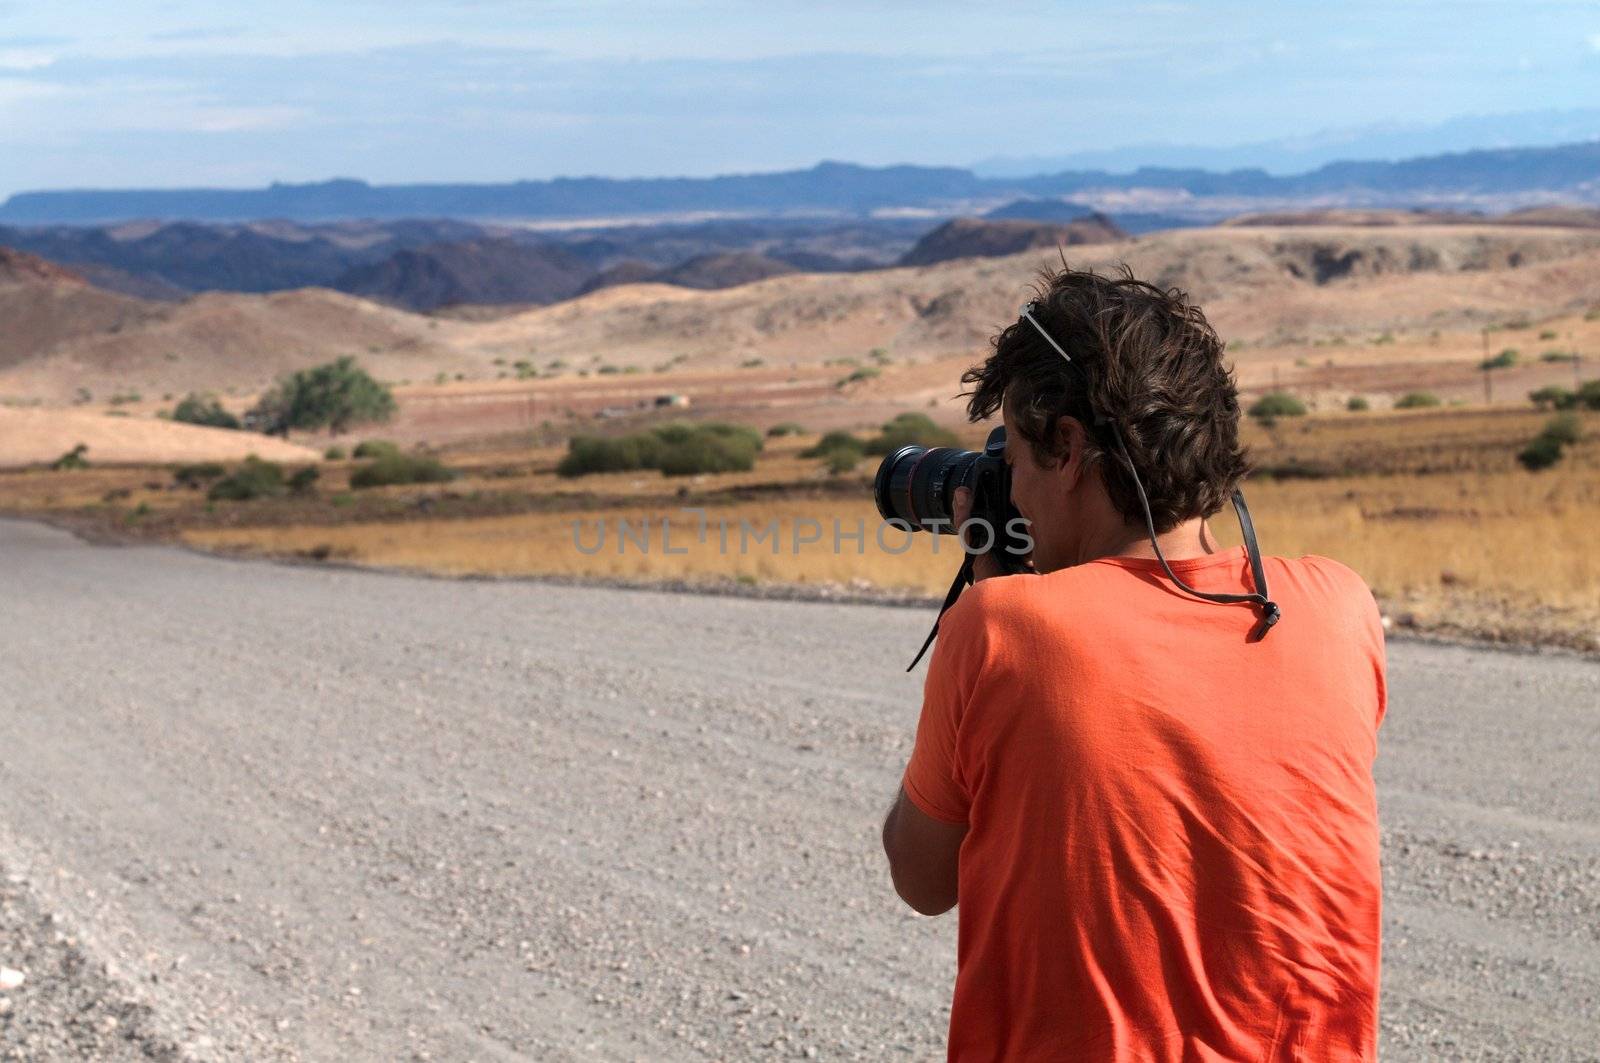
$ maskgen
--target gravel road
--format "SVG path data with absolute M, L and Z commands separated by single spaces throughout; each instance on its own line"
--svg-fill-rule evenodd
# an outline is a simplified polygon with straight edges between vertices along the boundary
M 910 745 L 920 681 L 900 671 L 930 621 L 925 611 L 507 583 L 463 582 L 220 560 L 169 549 L 90 547 L 47 527 L 0 521 L 0 962 L 27 979 L 0 994 L 0 1058 L 433 1060 L 940 1058 L 954 959 L 954 920 L 914 917 L 892 895 L 876 832 Z M 1600 1059 L 1600 663 L 1400 641 L 1391 646 L 1392 700 L 1379 767 L 1387 866 L 1384 1044 L 1386 1059 Z

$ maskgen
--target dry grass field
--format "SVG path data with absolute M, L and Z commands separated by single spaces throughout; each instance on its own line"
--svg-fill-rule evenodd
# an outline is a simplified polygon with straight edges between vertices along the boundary
M 856 472 L 833 478 L 797 454 L 803 440 L 774 442 L 751 472 L 668 480 L 654 473 L 611 473 L 564 481 L 552 472 L 559 451 L 480 451 L 448 457 L 463 475 L 449 485 L 343 492 L 340 465 L 326 469 L 321 500 L 205 505 L 166 489 L 135 488 L 118 506 L 148 506 L 147 523 L 196 546 L 230 552 L 341 561 L 460 575 L 593 577 L 626 580 L 755 583 L 938 594 L 957 563 L 950 541 L 879 530 L 869 491 L 870 457 Z M 1421 630 L 1600 649 L 1600 560 L 1590 546 L 1600 515 L 1600 418 L 1588 414 L 1582 438 L 1555 468 L 1530 474 L 1514 458 L 1549 417 L 1529 411 L 1444 410 L 1411 413 L 1323 415 L 1248 429 L 1259 470 L 1247 489 L 1264 543 L 1275 554 L 1324 554 L 1348 563 L 1368 580 L 1397 624 Z M 83 472 L 0 476 L 8 497 L 41 499 L 37 486 Z M 1235 541 L 1231 516 L 1213 522 L 1220 541 Z M 57 492 L 58 505 L 82 497 Z

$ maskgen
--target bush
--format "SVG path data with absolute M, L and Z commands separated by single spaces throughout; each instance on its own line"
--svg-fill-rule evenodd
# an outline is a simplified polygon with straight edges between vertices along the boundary
M 1429 408 L 1441 405 L 1441 400 L 1431 392 L 1418 391 L 1416 392 L 1409 392 L 1396 401 L 1395 408 L 1400 409 Z
M 324 452 L 324 459 L 330 461 L 342 460 L 347 456 L 344 448 L 338 445 L 334 445 L 327 448 Z
M 239 419 L 222 407 L 219 401 L 213 396 L 191 392 L 175 406 L 171 414 L 171 419 L 180 422 L 236 430 L 242 427 Z
M 321 366 L 296 372 L 281 379 L 247 414 L 247 422 L 269 434 L 287 435 L 290 430 L 311 430 L 323 428 L 339 433 L 358 423 L 387 421 L 395 411 L 396 405 L 390 390 L 357 366 L 353 358 L 346 356 Z
M 174 480 L 178 485 L 192 489 L 197 489 L 207 482 L 221 478 L 226 474 L 226 468 L 219 462 L 202 462 L 182 465 L 174 468 Z
M 1578 361 L 1578 356 L 1577 352 L 1561 350 L 1547 350 L 1540 355 L 1541 361 L 1548 363 L 1565 363 Z
M 912 445 L 931 447 L 959 447 L 959 438 L 952 432 L 937 425 L 927 415 L 920 413 L 903 413 L 884 425 L 878 435 L 866 441 L 864 448 L 867 453 L 878 454 L 887 454 L 903 446 Z
M 568 452 L 557 466 L 558 475 L 569 478 L 594 473 L 655 469 L 666 475 L 690 475 L 699 473 L 750 470 L 762 445 L 761 435 L 749 427 L 718 423 L 699 424 L 671 423 L 649 431 L 611 438 L 576 436 L 569 439 Z
M 1572 408 L 1576 403 L 1576 396 L 1570 389 L 1557 385 L 1547 385 L 1529 393 L 1529 400 L 1539 409 L 1552 409 L 1563 410 Z
M 1575 396 L 1576 404 L 1586 409 L 1593 410 L 1600 410 L 1600 379 L 1585 382 L 1580 386 Z
M 852 451 L 859 457 L 865 454 L 866 447 L 864 442 L 847 431 L 829 431 L 815 445 L 801 452 L 800 456 L 804 458 L 824 458 L 837 451 Z
M 1370 410 L 1370 403 L 1365 397 L 1359 396 L 1352 396 L 1347 400 L 1346 407 L 1347 411 L 1352 412 L 1365 412 Z
M 320 471 L 314 466 L 306 466 L 297 470 L 288 480 L 288 488 L 291 494 L 302 496 L 313 494 L 315 490 L 315 485 L 320 477 Z
M 1518 456 L 1518 460 L 1528 471 L 1538 471 L 1556 464 L 1562 456 L 1562 444 L 1557 440 L 1541 435 L 1533 440 Z
M 824 464 L 830 474 L 838 475 L 854 470 L 862 459 L 863 455 L 861 451 L 842 448 L 828 452 L 824 457 Z
M 1266 394 L 1248 409 L 1248 415 L 1260 419 L 1302 416 L 1308 412 L 1304 403 L 1290 393 L 1278 391 Z
M 875 366 L 867 366 L 856 369 L 847 376 L 836 382 L 836 387 L 843 388 L 852 384 L 876 378 L 881 374 L 881 370 Z
M 447 482 L 457 475 L 432 457 L 394 453 L 377 457 L 371 462 L 352 471 L 349 482 L 351 488 L 355 489 L 406 484 Z
M 232 474 L 214 483 L 207 495 L 209 501 L 243 501 L 257 498 L 281 496 L 286 490 L 281 466 L 251 455 Z
M 56 471 L 84 469 L 89 467 L 89 463 L 84 456 L 89 448 L 86 444 L 79 443 L 59 457 L 51 464 L 51 468 Z
M 1480 364 L 1480 370 L 1492 370 L 1509 368 L 1515 365 L 1519 359 L 1519 350 L 1512 348 L 1506 348 L 1492 358 L 1483 360 Z
M 768 438 L 773 438 L 805 434 L 805 427 L 795 422 L 784 422 L 769 428 L 766 434 Z
M 1561 444 L 1566 445 L 1577 444 L 1581 435 L 1581 425 L 1577 415 L 1570 413 L 1565 413 L 1552 418 L 1548 421 L 1540 433 L 1540 437 L 1552 439 Z
M 401 454 L 400 448 L 395 444 L 385 440 L 375 439 L 362 441 L 353 449 L 352 456 L 358 459 L 372 459 L 386 457 L 395 457 Z
M 747 471 L 754 466 L 756 448 L 749 446 L 748 440 L 735 436 L 704 432 L 699 432 L 680 442 L 662 446 L 655 465 L 664 475 L 672 476 L 734 471 Z

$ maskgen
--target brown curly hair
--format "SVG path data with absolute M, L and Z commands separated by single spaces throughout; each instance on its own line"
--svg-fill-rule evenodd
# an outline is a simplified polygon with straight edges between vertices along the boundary
M 1238 440 L 1239 404 L 1234 376 L 1223 360 L 1223 344 L 1200 310 L 1180 289 L 1163 290 L 1135 278 L 1125 265 L 1111 278 L 1069 268 L 1064 262 L 1061 271 L 1041 273 L 1033 315 L 1085 372 L 1088 387 L 1026 319 L 1019 319 L 993 338 L 993 355 L 964 373 L 961 383 L 971 386 L 968 413 L 973 422 L 992 416 L 1004 403 L 1017 430 L 1043 460 L 1058 461 L 1065 451 L 1056 427 L 1061 417 L 1070 415 L 1082 423 L 1090 440 L 1086 462 L 1099 464 L 1112 504 L 1129 523 L 1142 524 L 1144 517 L 1132 479 L 1118 455 L 1111 426 L 1116 425 L 1144 487 L 1158 534 L 1186 520 L 1213 515 L 1225 504 L 1251 465 Z

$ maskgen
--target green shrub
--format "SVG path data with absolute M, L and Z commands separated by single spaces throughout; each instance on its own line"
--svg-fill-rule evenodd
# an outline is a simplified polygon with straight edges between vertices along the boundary
M 1304 403 L 1293 395 L 1286 392 L 1277 391 L 1266 394 L 1249 407 L 1248 414 L 1253 417 L 1264 420 L 1270 418 L 1302 416 L 1308 412 Z
M 357 489 L 405 484 L 448 482 L 455 477 L 455 473 L 432 457 L 394 453 L 380 456 L 369 463 L 354 470 L 350 477 L 350 488 Z
M 1577 405 L 1590 410 L 1600 410 L 1600 379 L 1584 382 L 1579 388 L 1575 397 Z
M 314 466 L 306 466 L 299 469 L 289 477 L 287 486 L 291 494 L 301 496 L 313 494 L 315 490 L 315 485 L 320 477 L 320 471 Z
M 89 448 L 86 444 L 79 443 L 56 459 L 51 465 L 52 469 L 58 471 L 84 469 L 89 467 L 89 463 L 84 456 Z
M 1570 413 L 1565 413 L 1552 418 L 1546 423 L 1540 434 L 1540 438 L 1550 438 L 1564 445 L 1577 444 L 1581 435 L 1581 424 L 1577 415 Z
M 1395 408 L 1400 409 L 1429 408 L 1441 405 L 1441 400 L 1431 392 L 1418 391 L 1405 394 L 1396 401 Z
M 197 489 L 206 483 L 223 477 L 226 473 L 226 468 L 219 462 L 202 462 L 182 465 L 174 468 L 174 480 L 178 485 L 192 489 Z
M 666 475 L 688 475 L 707 472 L 742 471 L 753 468 L 756 455 L 762 448 L 762 436 L 753 429 L 743 426 L 719 423 L 694 424 L 674 422 L 643 432 L 617 437 L 574 436 L 569 440 L 568 452 L 557 466 L 558 475 L 569 478 L 595 473 L 656 469 Z
M 1364 396 L 1352 396 L 1347 400 L 1346 407 L 1347 411 L 1352 412 L 1365 412 L 1370 410 L 1370 403 Z
M 324 459 L 331 461 L 343 460 L 346 456 L 346 452 L 344 448 L 338 445 L 334 445 L 327 448 L 324 453 Z
M 805 427 L 795 422 L 784 422 L 769 428 L 766 434 L 769 438 L 775 438 L 793 435 L 800 435 L 805 433 Z
M 1537 337 L 1541 341 L 1552 340 L 1557 338 L 1558 333 L 1554 330 L 1541 330 Z
M 699 432 L 680 442 L 662 446 L 655 464 L 664 475 L 672 476 L 734 471 L 747 471 L 753 467 L 757 451 L 743 437 L 705 432 Z
M 1557 440 L 1541 435 L 1533 440 L 1525 449 L 1518 454 L 1518 460 L 1528 471 L 1538 471 L 1556 464 L 1562 456 L 1562 444 Z
M 843 388 L 852 384 L 876 378 L 881 374 L 881 370 L 875 366 L 867 366 L 856 369 L 847 376 L 836 382 L 836 387 Z
M 828 432 L 813 446 L 801 452 L 800 456 L 804 458 L 824 458 L 836 451 L 852 451 L 859 457 L 865 454 L 866 446 L 864 442 L 848 432 L 836 430 Z
M 358 459 L 370 459 L 399 456 L 402 452 L 396 444 L 386 440 L 374 439 L 362 441 L 353 449 L 352 456 Z
M 864 448 L 867 453 L 878 454 L 887 454 L 903 446 L 914 445 L 929 447 L 956 447 L 960 445 L 958 437 L 952 432 L 939 426 L 924 413 L 907 412 L 899 415 L 883 426 L 878 435 L 865 442 Z
M 239 419 L 222 407 L 219 401 L 213 396 L 191 392 L 175 406 L 171 414 L 171 419 L 180 422 L 236 430 L 242 428 Z
M 854 470 L 859 464 L 863 456 L 862 451 L 842 448 L 828 452 L 824 457 L 824 465 L 831 475 L 839 475 Z
M 1529 393 L 1529 400 L 1539 409 L 1553 409 L 1562 410 L 1569 409 L 1576 405 L 1576 395 L 1570 390 L 1559 385 L 1547 385 Z
M 242 501 L 265 497 L 275 497 L 284 494 L 285 485 L 281 467 L 274 463 L 262 460 L 253 455 L 248 457 L 231 474 L 212 485 L 207 496 L 210 501 Z
M 1487 370 L 1505 369 L 1513 366 L 1518 362 L 1520 355 L 1518 350 L 1513 348 L 1506 348 L 1492 358 L 1483 360 L 1480 364 L 1480 369 Z
M 396 404 L 388 387 L 373 378 L 356 364 L 353 358 L 346 356 L 321 366 L 296 372 L 279 380 L 258 402 L 247 415 L 248 421 L 268 434 L 286 435 L 291 430 L 309 430 L 328 428 L 337 434 L 356 424 L 386 421 L 395 413 Z
M 1557 363 L 1576 362 L 1579 357 L 1576 352 L 1560 350 L 1549 350 L 1541 353 L 1541 361 L 1548 363 Z

